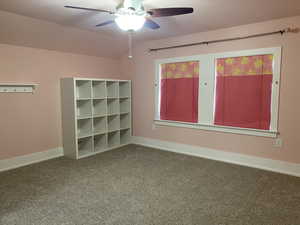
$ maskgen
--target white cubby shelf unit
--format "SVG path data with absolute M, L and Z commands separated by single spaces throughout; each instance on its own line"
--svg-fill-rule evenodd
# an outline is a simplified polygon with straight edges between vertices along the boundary
M 62 114 L 63 136 L 63 146 L 65 156 L 75 159 L 79 159 L 129 144 L 131 143 L 132 130 L 131 121 L 131 81 L 127 80 L 88 79 L 86 78 L 63 78 L 61 81 L 61 94 Z

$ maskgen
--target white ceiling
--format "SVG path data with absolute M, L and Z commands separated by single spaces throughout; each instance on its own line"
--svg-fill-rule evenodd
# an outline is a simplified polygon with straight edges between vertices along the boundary
M 154 20 L 162 26 L 159 30 L 152 30 L 144 29 L 140 31 L 135 35 L 135 39 L 140 41 L 147 40 L 156 39 L 205 31 L 264 21 L 274 19 L 293 16 L 300 15 L 300 0 L 163 0 L 144 0 L 145 9 L 167 7 L 193 7 L 195 13 L 191 14 L 165 18 L 155 18 Z M 112 17 L 108 14 L 82 11 L 81 10 L 67 9 L 62 6 L 66 5 L 70 5 L 111 10 L 114 10 L 121 0 L 38 0 L 0 0 L 0 10 L 22 15 L 63 25 L 95 32 L 102 35 L 110 37 L 114 40 L 120 40 L 125 46 L 119 49 L 124 50 L 127 43 L 125 33 L 121 31 L 114 25 L 96 28 L 95 25 Z M 8 26 L 10 21 L 7 21 Z

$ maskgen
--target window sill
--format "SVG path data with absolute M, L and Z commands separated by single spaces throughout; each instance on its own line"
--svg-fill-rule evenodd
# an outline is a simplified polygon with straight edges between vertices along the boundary
M 275 131 L 268 131 L 256 129 L 246 128 L 240 128 L 232 127 L 220 126 L 212 125 L 198 124 L 183 122 L 172 121 L 162 120 L 154 120 L 155 125 L 166 126 L 170 126 L 188 128 L 204 130 L 208 131 L 212 131 L 229 133 L 247 135 L 258 136 L 276 138 L 279 132 Z

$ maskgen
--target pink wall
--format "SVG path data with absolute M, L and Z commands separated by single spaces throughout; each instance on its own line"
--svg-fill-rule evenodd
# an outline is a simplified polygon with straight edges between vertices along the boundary
M 225 29 L 160 40 L 139 44 L 134 50 L 134 59 L 131 61 L 124 56 L 122 64 L 123 72 L 132 75 L 133 85 L 133 99 L 134 135 L 210 148 L 285 161 L 291 162 L 300 163 L 300 153 L 299 149 L 300 143 L 299 133 L 300 117 L 300 107 L 299 103 L 300 95 L 299 89 L 300 81 L 299 63 L 300 41 L 300 34 L 290 34 L 282 36 L 272 36 L 231 42 L 214 44 L 207 46 L 197 46 L 179 49 L 169 50 L 153 53 L 146 53 L 149 48 L 194 42 L 253 34 L 263 32 L 267 32 L 290 27 L 300 26 L 300 17 L 290 18 L 236 27 Z M 154 81 L 155 77 L 154 64 L 155 59 L 210 53 L 270 47 L 276 46 L 283 46 L 280 104 L 279 130 L 284 143 L 282 148 L 277 148 L 273 147 L 275 139 L 270 138 L 205 131 L 190 129 L 160 126 L 153 130 L 152 127 L 154 116 Z
M 0 150 L 0 160 L 6 158 L 38 152 L 62 146 L 60 99 L 60 86 L 59 82 L 61 77 L 73 76 L 111 78 L 121 78 L 120 73 L 120 65 L 119 60 L 71 54 L 46 50 L 0 44 L 0 82 L 22 82 L 35 83 L 39 84 L 35 94 L 30 94 L 17 93 L 11 94 L 0 94 L 0 141 L 1 145 Z
M 128 60 L 125 56 L 122 61 L 105 58 L 93 57 L 17 46 L 0 44 L 0 82 L 32 82 L 40 84 L 35 94 L 0 94 L 0 141 L 1 145 L 0 152 L 0 159 L 10 158 L 15 156 L 28 154 L 62 146 L 61 133 L 59 78 L 69 76 L 78 76 L 83 73 L 87 77 L 119 78 L 123 79 L 132 78 L 133 82 L 133 95 L 134 135 L 223 150 L 291 162 L 300 163 L 300 140 L 298 132 L 300 109 L 299 101 L 300 97 L 299 87 L 300 81 L 299 66 L 300 34 L 292 34 L 281 36 L 275 36 L 210 45 L 171 50 L 148 54 L 148 48 L 237 36 L 269 31 L 296 26 L 300 27 L 300 17 L 285 19 L 213 31 L 137 44 L 134 50 L 134 60 Z M 268 138 L 197 130 L 162 126 L 152 129 L 154 114 L 154 59 L 229 51 L 269 47 L 282 46 L 283 51 L 280 103 L 279 130 L 284 143 L 281 149 L 273 147 L 274 139 Z

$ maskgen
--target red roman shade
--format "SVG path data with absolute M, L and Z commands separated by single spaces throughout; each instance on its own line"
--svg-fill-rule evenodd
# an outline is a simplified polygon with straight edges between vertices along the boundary
M 273 66 L 273 55 L 258 55 L 256 56 L 238 57 L 217 59 L 216 84 L 215 120 L 214 123 L 217 125 L 256 129 L 269 130 L 270 126 L 271 110 L 271 96 L 272 88 Z
M 165 120 L 198 123 L 198 99 L 199 77 L 199 61 L 191 61 L 189 62 L 182 62 L 162 64 L 161 66 L 160 89 L 160 119 Z

